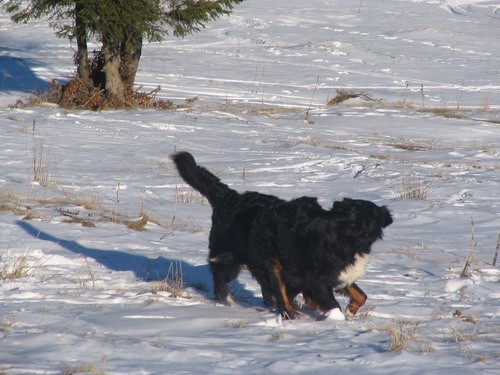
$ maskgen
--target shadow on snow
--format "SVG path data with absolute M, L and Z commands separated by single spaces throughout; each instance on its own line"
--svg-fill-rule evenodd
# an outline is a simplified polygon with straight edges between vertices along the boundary
M 145 256 L 133 254 L 122 251 L 92 248 L 81 245 L 78 241 L 61 239 L 38 228 L 27 221 L 19 220 L 15 223 L 29 234 L 39 240 L 52 242 L 65 249 L 74 253 L 93 259 L 110 270 L 124 272 L 130 271 L 138 278 L 147 281 L 155 281 L 163 279 L 167 276 L 170 267 L 174 270 L 182 270 L 183 277 L 188 283 L 193 284 L 211 279 L 211 276 L 208 265 L 194 266 L 181 260 L 165 258 L 161 256 L 157 258 L 149 258 Z
M 0 90 L 5 91 L 19 91 L 28 93 L 39 92 L 45 92 L 48 88 L 48 82 L 45 81 L 37 77 L 33 71 L 32 67 L 39 65 L 35 60 L 8 56 L 0 56 Z M 0 47 L 0 52 L 3 50 Z
M 149 258 L 145 256 L 127 253 L 128 252 L 114 250 L 93 248 L 84 246 L 74 240 L 66 240 L 55 236 L 38 228 L 27 221 L 23 220 L 17 220 L 16 224 L 31 236 L 39 240 L 51 242 L 73 253 L 81 255 L 93 259 L 107 268 L 114 271 L 127 272 L 132 272 L 136 277 L 146 281 L 158 281 L 166 278 L 170 268 L 174 271 L 178 270 L 182 270 L 182 276 L 187 285 L 193 286 L 200 285 L 204 285 L 212 291 L 211 283 L 212 283 L 211 273 L 208 264 L 195 266 L 181 260 L 165 258 L 161 256 L 157 258 Z M 243 285 L 236 281 L 231 282 L 233 291 L 247 298 L 252 298 L 253 294 L 245 290 Z

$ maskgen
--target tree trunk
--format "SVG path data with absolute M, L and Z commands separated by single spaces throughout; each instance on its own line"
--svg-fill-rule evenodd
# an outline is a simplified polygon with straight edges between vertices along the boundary
M 81 16 L 81 11 L 83 7 L 82 3 L 77 1 L 75 5 L 75 35 L 77 43 L 77 54 L 76 58 L 77 62 L 77 72 L 78 78 L 82 80 L 86 86 L 90 86 L 90 71 L 88 58 L 87 37 L 87 33 L 84 21 Z
M 138 33 L 131 32 L 127 37 L 121 44 L 121 67 L 120 71 L 122 80 L 125 88 L 132 89 L 134 83 L 142 51 L 143 41 L 142 35 Z
M 103 37 L 102 50 L 104 61 L 104 67 L 103 69 L 106 81 L 105 86 L 106 96 L 108 100 L 118 106 L 125 106 L 124 85 L 120 75 L 120 67 L 121 61 L 119 43 L 115 43 L 104 38 Z

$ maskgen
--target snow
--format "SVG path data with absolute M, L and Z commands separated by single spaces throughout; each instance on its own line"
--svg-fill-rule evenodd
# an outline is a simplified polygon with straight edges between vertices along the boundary
M 326 320 L 345 320 L 346 318 L 344 314 L 340 309 L 336 308 L 335 308 L 326 313 Z
M 447 374 L 497 374 L 500 336 L 499 271 L 492 263 L 500 232 L 500 145 L 499 6 L 497 1 L 395 0 L 380 2 L 312 0 L 308 2 L 253 0 L 236 7 L 233 15 L 211 23 L 200 34 L 145 46 L 136 82 L 145 92 L 162 86 L 158 96 L 186 106 L 172 111 L 143 110 L 92 112 L 49 107 L 10 108 L 10 104 L 46 87 L 52 79 L 65 80 L 72 72 L 73 45 L 55 37 L 44 21 L 16 26 L 0 13 L 0 274 L 9 275 L 21 264 L 24 275 L 0 279 L 0 372 L 10 374 L 104 373 L 109 374 L 325 374 L 335 372 L 374 374 Z M 207 247 L 211 210 L 205 200 L 181 181 L 167 155 L 184 149 L 236 190 L 255 190 L 288 199 L 304 195 L 317 196 L 323 207 L 342 197 L 368 199 L 388 206 L 396 219 L 374 247 L 363 276 L 357 284 L 368 294 L 367 305 L 347 320 L 326 319 L 303 308 L 302 320 L 285 321 L 263 306 L 259 286 L 246 271 L 231 286 L 235 302 L 231 307 L 213 302 Z M 428 192 L 426 199 L 398 199 L 406 181 L 415 181 Z M 374 99 L 357 98 L 336 106 L 325 106 L 338 89 L 353 90 Z M 33 159 L 41 160 L 44 181 L 35 182 Z M 396 332 L 405 339 L 403 350 L 389 350 Z M 139 221 L 146 214 L 148 221 L 143 231 L 130 229 L 126 224 Z M 185 285 L 179 290 L 165 289 L 167 279 L 173 286 L 180 275 Z M 459 278 L 472 248 L 474 252 L 466 278 Z M 344 309 L 348 300 L 337 297 Z

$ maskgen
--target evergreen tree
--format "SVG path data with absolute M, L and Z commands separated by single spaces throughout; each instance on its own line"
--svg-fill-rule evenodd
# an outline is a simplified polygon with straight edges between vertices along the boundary
M 24 0 L 0 0 L 4 9 L 11 14 L 14 22 L 27 22 L 33 19 L 48 17 L 49 26 L 56 30 L 57 36 L 76 40 L 77 50 L 75 57 L 78 79 L 86 85 L 104 90 L 108 101 L 118 106 L 126 106 L 126 93 L 132 90 L 142 51 L 143 40 L 162 42 L 171 31 L 175 37 L 182 37 L 201 30 L 207 22 L 230 13 L 234 6 L 245 0 L 32 0 L 28 2 Z M 89 56 L 87 44 L 89 38 L 98 41 L 102 48 L 93 56 Z

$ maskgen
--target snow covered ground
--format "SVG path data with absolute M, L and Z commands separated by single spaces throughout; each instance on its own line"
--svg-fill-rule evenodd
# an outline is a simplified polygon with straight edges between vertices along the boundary
M 0 374 L 306 374 L 354 373 L 365 374 L 495 374 L 500 366 L 500 316 L 499 269 L 492 264 L 500 233 L 500 5 L 495 1 L 319 1 L 250 0 L 236 8 L 232 16 L 209 24 L 201 34 L 145 46 L 137 81 L 145 92 L 161 86 L 160 96 L 188 106 L 174 111 L 139 110 L 102 112 L 70 111 L 58 108 L 8 107 L 34 90 L 43 90 L 53 78 L 64 80 L 72 73 L 72 45 L 55 38 L 44 22 L 16 26 L 0 13 L 0 360 Z M 357 283 L 368 295 L 368 303 L 357 316 L 341 322 L 314 319 L 281 322 L 275 312 L 263 308 L 259 285 L 244 271 L 231 287 L 237 303 L 233 306 L 215 305 L 206 257 L 211 210 L 206 201 L 179 179 L 167 155 L 176 150 L 186 150 L 233 188 L 274 194 L 287 199 L 304 195 L 316 196 L 325 207 L 343 196 L 368 199 L 391 208 L 396 221 L 386 230 L 384 240 L 375 244 L 366 275 Z M 361 95 L 338 105 L 326 106 L 340 88 Z M 473 248 L 474 252 L 466 277 L 459 277 Z M 400 198 L 416 189 L 422 199 Z M 145 231 L 133 229 L 146 216 Z

